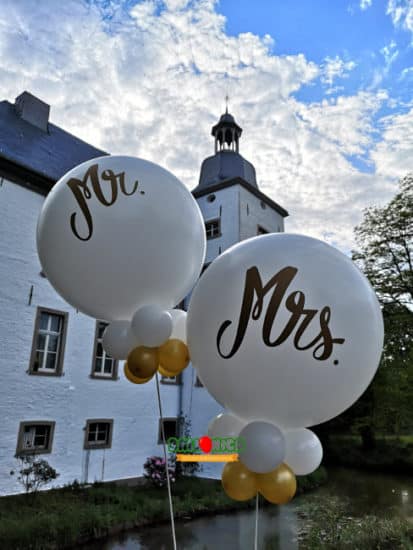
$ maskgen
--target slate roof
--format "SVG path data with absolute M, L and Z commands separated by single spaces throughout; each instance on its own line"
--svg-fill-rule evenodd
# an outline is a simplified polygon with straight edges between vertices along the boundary
M 258 189 L 256 178 L 256 174 L 254 166 L 241 155 L 234 151 L 225 150 L 217 152 L 214 156 L 206 158 L 202 164 L 198 186 L 192 191 L 197 192 L 228 179 L 240 177 L 250 185 Z
M 11 163 L 28 171 L 55 182 L 69 170 L 75 166 L 90 159 L 109 154 L 104 151 L 96 148 L 49 122 L 47 133 L 23 119 L 18 115 L 14 105 L 7 101 L 0 101 L 0 157 Z

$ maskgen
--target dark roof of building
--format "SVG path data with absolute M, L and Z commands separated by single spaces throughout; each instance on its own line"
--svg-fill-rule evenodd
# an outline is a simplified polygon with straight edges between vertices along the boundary
M 256 179 L 256 175 L 254 166 L 237 152 L 229 150 L 218 151 L 214 156 L 209 157 L 204 160 L 202 164 L 198 186 L 192 191 L 196 192 L 226 180 L 239 177 L 245 180 L 251 186 L 258 188 Z
M 33 173 L 39 179 L 52 182 L 56 182 L 68 171 L 77 165 L 90 159 L 109 154 L 104 151 L 96 148 L 51 123 L 47 121 L 47 131 L 43 130 L 38 126 L 26 120 L 20 115 L 16 105 L 6 101 L 0 101 L 0 159 L 4 159 L 7 164 L 27 173 Z

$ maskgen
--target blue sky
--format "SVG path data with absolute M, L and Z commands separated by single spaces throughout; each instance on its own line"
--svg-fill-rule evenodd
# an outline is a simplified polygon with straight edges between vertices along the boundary
M 260 188 L 290 212 L 285 229 L 318 237 L 348 252 L 354 244 L 353 228 L 361 220 L 363 208 L 373 204 L 382 204 L 396 192 L 398 178 L 413 170 L 413 0 L 220 0 L 68 0 L 60 3 L 53 0 L 0 0 L 0 96 L 12 102 L 25 88 L 51 105 L 51 121 L 93 144 L 112 153 L 131 154 L 157 162 L 175 173 L 190 188 L 196 187 L 201 161 L 214 152 L 209 130 L 225 108 L 225 94 L 230 94 L 229 108 L 244 130 L 239 151 L 255 165 Z

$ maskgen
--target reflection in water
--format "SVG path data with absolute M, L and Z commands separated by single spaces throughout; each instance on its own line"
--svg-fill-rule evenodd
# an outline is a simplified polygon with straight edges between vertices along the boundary
M 355 516 L 372 515 L 392 517 L 397 516 L 413 518 L 413 502 L 409 495 L 413 494 L 413 477 L 389 475 L 371 472 L 352 471 L 344 468 L 333 470 L 329 476 L 329 483 L 316 492 L 320 495 L 336 495 L 348 498 L 350 503 L 350 513 Z
M 373 474 L 345 469 L 337 469 L 329 473 L 329 483 L 315 493 L 320 496 L 341 496 L 349 499 L 350 505 L 349 514 L 356 516 L 371 514 L 390 517 L 396 515 L 413 518 L 413 502 L 409 497 L 413 492 L 413 478 L 391 476 L 374 473 Z M 206 517 L 183 523 L 176 522 L 176 535 L 179 550 L 249 550 L 253 548 L 254 538 L 255 511 L 250 511 Z M 298 514 L 301 504 L 312 498 L 311 494 L 302 496 L 288 505 L 280 507 L 272 506 L 260 510 L 259 519 L 259 549 L 264 550 L 298 550 L 297 537 L 301 519 Z M 168 524 L 129 532 L 102 542 L 85 546 L 83 550 L 168 550 L 172 549 L 171 530 Z
M 254 543 L 255 511 L 248 511 L 201 518 L 185 523 L 177 522 L 176 527 L 177 544 L 179 549 L 198 550 L 222 549 L 229 550 L 252 550 Z M 267 508 L 259 513 L 259 548 L 291 550 L 298 550 L 297 535 L 297 521 L 294 509 L 288 505 L 280 508 Z M 103 543 L 85 547 L 91 550 L 97 548 L 104 550 L 170 550 L 172 546 L 171 531 L 169 524 L 155 527 L 143 529 L 138 532 L 132 532 Z

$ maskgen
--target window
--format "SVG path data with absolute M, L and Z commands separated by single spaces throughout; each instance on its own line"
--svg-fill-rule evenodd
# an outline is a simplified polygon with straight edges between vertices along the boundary
M 269 232 L 268 230 L 259 225 L 257 227 L 257 235 L 268 234 Z
M 106 448 L 110 448 L 112 443 L 113 419 L 92 419 L 87 421 L 85 429 L 85 436 L 84 447 L 85 449 Z
M 47 421 L 26 421 L 20 423 L 16 452 L 16 456 L 28 455 L 35 454 L 50 453 L 52 449 L 52 444 L 55 422 Z
M 174 377 L 171 377 L 161 376 L 161 383 L 166 384 L 176 385 L 180 385 L 182 382 L 182 375 L 181 373 Z
M 102 339 L 104 331 L 108 324 L 107 322 L 97 321 L 96 326 L 95 340 L 93 356 L 91 377 L 93 378 L 117 380 L 118 366 L 118 361 L 114 359 L 105 352 L 102 343 Z
M 207 239 L 211 239 L 219 237 L 221 235 L 220 228 L 220 219 L 214 219 L 216 220 L 212 220 L 205 223 L 206 235 Z
M 172 437 L 179 437 L 179 427 L 178 418 L 174 417 L 175 418 L 163 418 L 163 422 L 165 437 L 165 441 Z M 159 420 L 158 439 L 158 444 L 163 442 L 162 436 L 161 419 Z
M 58 375 L 62 374 L 64 350 L 66 337 L 66 332 L 68 313 L 43 308 L 38 308 L 37 311 L 35 324 L 29 373 L 33 374 Z
M 196 376 L 195 385 L 197 387 L 204 387 L 204 386 L 202 382 L 198 376 Z
M 212 194 L 207 197 L 207 201 L 211 203 L 215 201 L 216 197 L 214 194 Z

